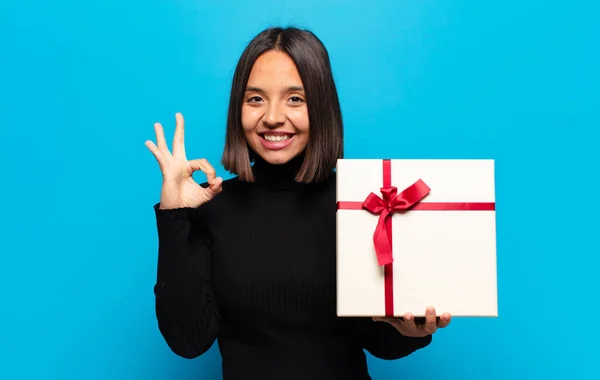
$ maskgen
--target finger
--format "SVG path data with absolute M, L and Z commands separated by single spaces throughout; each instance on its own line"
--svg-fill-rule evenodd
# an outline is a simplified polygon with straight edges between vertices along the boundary
M 206 198 L 205 201 L 209 201 L 222 191 L 222 178 L 216 177 L 216 173 L 214 169 L 206 159 L 198 159 L 194 160 L 188 161 L 193 173 L 193 171 L 200 170 L 204 172 L 207 177 L 207 181 L 209 185 L 209 187 L 205 193 Z
M 216 172 L 210 163 L 205 159 L 197 159 L 189 161 L 189 165 L 190 165 L 193 171 L 202 170 L 200 171 L 204 172 L 207 178 L 207 181 L 212 191 L 216 189 L 213 188 L 217 185 L 220 187 L 222 180 L 217 183 Z
M 415 318 L 413 314 L 408 312 L 403 315 L 403 320 L 400 322 L 410 328 L 417 328 L 417 326 L 415 322 Z
M 156 159 L 158 163 L 161 170 L 161 172 L 164 166 L 164 158 L 163 154 L 160 150 L 152 141 L 149 140 L 144 143 L 147 147 L 152 153 Z
M 448 326 L 450 324 L 451 320 L 451 315 L 448 313 L 443 313 L 441 317 L 439 318 L 438 327 L 440 328 L 444 328 Z
M 222 190 L 222 186 L 223 180 L 221 177 L 217 177 L 214 181 L 214 183 L 215 184 L 211 185 L 211 189 L 215 195 L 221 192 Z
M 168 146 L 167 146 L 164 134 L 164 130 L 161 124 L 159 123 L 155 123 L 154 126 L 156 136 L 157 144 L 156 144 L 158 148 L 164 152 L 168 152 Z
M 173 156 L 185 157 L 184 138 L 184 121 L 183 117 L 181 113 L 176 113 L 176 125 L 173 142 Z
M 424 330 L 431 334 L 435 332 L 437 328 L 437 318 L 435 309 L 433 307 L 429 307 L 426 311 L 425 318 L 426 322 L 425 323 Z

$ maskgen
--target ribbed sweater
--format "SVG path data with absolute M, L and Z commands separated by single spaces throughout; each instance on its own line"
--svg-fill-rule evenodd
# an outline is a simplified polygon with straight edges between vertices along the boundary
M 186 358 L 194 358 L 206 352 L 216 341 L 221 354 L 224 380 L 252 379 L 261 380 L 369 380 L 365 350 L 377 358 L 390 360 L 404 357 L 429 344 L 432 337 L 418 338 L 405 337 L 386 322 L 375 322 L 370 318 L 336 316 L 336 220 L 335 171 L 326 182 L 318 184 L 303 184 L 295 182 L 294 177 L 301 163 L 300 157 L 284 165 L 271 165 L 259 159 L 254 166 L 255 182 L 243 182 L 237 176 L 223 182 L 223 191 L 211 201 L 197 208 L 159 209 L 158 204 L 154 205 L 158 234 L 158 257 L 157 282 L 154 289 L 158 327 L 167 344 L 174 353 Z

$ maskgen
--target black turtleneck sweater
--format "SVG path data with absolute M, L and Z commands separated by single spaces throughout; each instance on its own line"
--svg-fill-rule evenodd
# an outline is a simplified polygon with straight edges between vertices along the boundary
M 242 182 L 237 177 L 224 181 L 222 193 L 208 203 L 195 209 L 188 208 L 161 210 L 155 205 L 159 244 L 157 283 L 155 289 L 158 326 L 166 342 L 173 352 L 185 358 L 193 358 L 205 353 L 217 340 L 221 355 L 224 380 L 301 380 L 369 380 L 364 349 L 380 359 L 401 358 L 429 344 L 431 337 L 421 338 L 404 337 L 386 322 L 374 322 L 369 318 L 336 317 L 336 214 L 335 171 L 325 183 L 308 185 L 295 182 L 294 176 L 301 163 L 298 158 L 285 165 L 274 166 L 259 160 L 254 165 L 255 183 Z

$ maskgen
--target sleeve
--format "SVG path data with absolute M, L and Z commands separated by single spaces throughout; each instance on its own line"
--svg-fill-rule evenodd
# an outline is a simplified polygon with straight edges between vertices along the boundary
M 210 241 L 205 229 L 201 228 L 198 220 L 194 217 L 195 209 L 186 208 L 162 210 L 157 203 L 154 207 L 158 234 L 158 252 L 157 281 L 154 287 L 156 317 L 159 329 L 167 344 L 174 353 L 182 357 L 191 359 L 199 356 L 209 350 L 215 341 L 221 328 L 221 322 L 212 285 L 212 275 Z
M 405 357 L 420 349 L 427 347 L 432 341 L 431 334 L 421 338 L 408 337 L 401 334 L 391 325 L 385 322 L 376 322 L 369 318 L 362 318 L 356 323 L 360 324 L 357 328 L 362 346 L 367 351 L 376 358 L 387 360 L 393 360 Z

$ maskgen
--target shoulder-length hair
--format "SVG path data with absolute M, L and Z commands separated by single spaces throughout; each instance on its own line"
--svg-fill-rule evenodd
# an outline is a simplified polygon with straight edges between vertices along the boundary
M 221 161 L 226 170 L 239 176 L 241 180 L 250 182 L 254 180 L 251 164 L 254 154 L 249 148 L 242 127 L 241 114 L 242 104 L 249 76 L 255 62 L 259 56 L 268 51 L 275 50 L 283 52 L 290 56 L 297 68 L 305 90 L 310 132 L 303 162 L 296 176 L 296 181 L 305 183 L 320 182 L 327 178 L 335 168 L 337 159 L 343 157 L 343 121 L 336 86 L 333 78 L 329 55 L 324 45 L 312 32 L 292 27 L 286 28 L 275 27 L 266 29 L 253 38 L 243 52 L 236 67 L 232 82 L 229 104 L 224 152 Z

